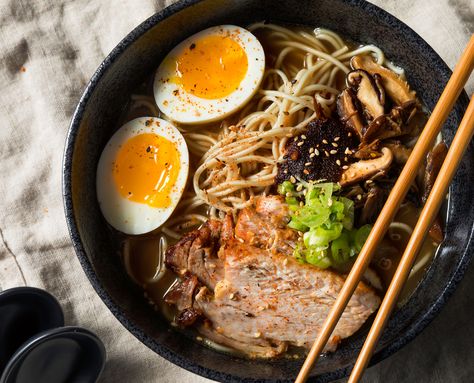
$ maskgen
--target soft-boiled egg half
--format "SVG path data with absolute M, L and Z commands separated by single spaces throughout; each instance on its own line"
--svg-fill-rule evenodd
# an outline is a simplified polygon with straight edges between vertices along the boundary
M 250 100 L 258 88 L 263 77 L 265 66 L 265 57 L 263 48 L 257 38 L 246 29 L 231 25 L 222 25 L 206 29 L 188 38 L 175 47 L 165 58 L 158 68 L 154 83 L 154 93 L 156 102 L 161 111 L 171 119 L 179 123 L 192 124 L 211 122 L 225 117 L 239 109 Z
M 102 213 L 111 226 L 124 233 L 136 235 L 150 232 L 161 226 L 170 216 L 180 200 L 187 180 L 189 168 L 189 156 L 187 147 L 184 139 L 180 132 L 170 123 L 162 119 L 151 117 L 142 117 L 130 121 L 124 125 L 111 137 L 103 151 L 98 164 L 96 184 L 98 199 Z

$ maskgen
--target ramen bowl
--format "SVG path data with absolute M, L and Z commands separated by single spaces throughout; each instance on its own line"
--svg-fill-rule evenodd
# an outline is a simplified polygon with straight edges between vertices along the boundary
M 251 360 L 219 352 L 196 341 L 192 335 L 172 329 L 168 321 L 153 309 L 143 295 L 143 290 L 128 277 L 120 257 L 120 248 L 101 214 L 96 195 L 96 168 L 103 148 L 116 129 L 123 108 L 132 91 L 154 72 L 165 55 L 177 44 L 189 36 L 212 25 L 231 24 L 245 26 L 256 21 L 268 20 L 276 23 L 309 25 L 331 29 L 345 37 L 363 44 L 377 44 L 391 60 L 406 70 L 408 81 L 429 109 L 433 108 L 451 73 L 448 67 L 426 42 L 408 27 L 386 12 L 364 1 L 328 0 L 305 0 L 278 2 L 266 0 L 195 0 L 178 2 L 149 18 L 127 35 L 102 63 L 92 78 L 80 100 L 73 117 L 67 138 L 63 168 L 63 187 L 65 210 L 71 238 L 79 260 L 92 285 L 110 310 L 129 331 L 148 347 L 173 363 L 195 373 L 218 381 L 253 382 L 289 382 L 294 380 L 303 361 L 286 358 L 267 360 Z M 445 303 L 462 277 L 471 258 L 474 209 L 470 199 L 474 192 L 474 149 L 470 145 L 450 189 L 447 211 L 445 239 L 423 278 L 404 305 L 394 313 L 384 332 L 371 362 L 375 364 L 404 346 L 426 327 Z M 330 381 L 345 376 L 354 361 L 368 331 L 368 323 L 360 331 L 343 341 L 336 352 L 323 356 L 311 376 L 312 381 Z M 449 145 L 469 100 L 463 92 L 443 129 L 443 138 Z

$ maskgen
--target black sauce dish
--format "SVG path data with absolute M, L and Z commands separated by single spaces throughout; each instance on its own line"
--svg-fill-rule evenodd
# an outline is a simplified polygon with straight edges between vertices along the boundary
M 273 360 L 248 360 L 224 354 L 205 347 L 188 336 L 171 329 L 169 323 L 152 309 L 143 296 L 143 291 L 129 279 L 121 262 L 118 245 L 111 235 L 101 214 L 96 197 L 95 180 L 97 163 L 102 150 L 116 128 L 121 111 L 132 90 L 154 71 L 168 51 L 186 37 L 210 26 L 222 24 L 234 24 L 245 26 L 256 21 L 267 20 L 278 23 L 292 23 L 329 28 L 352 40 L 365 44 L 373 43 L 382 48 L 388 57 L 406 70 L 408 80 L 429 109 L 433 108 L 451 73 L 447 66 L 431 47 L 407 26 L 383 10 L 364 1 L 348 0 L 296 0 L 292 1 L 248 0 L 185 0 L 177 3 L 152 16 L 127 35 L 102 63 L 88 85 L 75 111 L 67 138 L 63 167 L 63 187 L 65 210 L 71 238 L 78 257 L 92 285 L 111 311 L 130 332 L 150 348 L 166 359 L 192 372 L 218 381 L 241 382 L 292 382 L 301 366 L 302 360 L 281 359 Z M 394 313 L 380 341 L 371 363 L 376 363 L 400 349 L 424 329 L 439 311 L 460 281 L 472 256 L 474 209 L 471 199 L 474 194 L 474 148 L 471 143 L 451 186 L 447 210 L 446 238 L 426 274 L 406 304 Z M 345 376 L 354 362 L 368 330 L 367 326 L 341 344 L 336 352 L 323 357 L 311 377 L 311 381 L 328 382 Z M 468 102 L 468 96 L 463 92 L 443 129 L 444 140 L 450 143 Z
M 55 383 L 72 382 L 95 383 L 98 379 L 104 367 L 106 359 L 105 347 L 97 336 L 89 331 L 78 327 L 68 326 L 64 327 L 64 314 L 58 301 L 46 291 L 32 287 L 17 287 L 0 292 L 0 383 Z

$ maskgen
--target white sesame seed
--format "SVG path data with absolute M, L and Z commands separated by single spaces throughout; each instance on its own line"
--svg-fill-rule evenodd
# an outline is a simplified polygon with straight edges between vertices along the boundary
M 350 149 L 347 147 L 346 148 L 344 152 L 344 154 L 351 154 L 352 153 Z
M 314 148 L 312 146 L 309 150 L 309 153 L 313 153 L 314 152 Z
M 344 161 L 347 162 L 348 160 L 348 158 L 346 157 L 344 157 Z
M 304 140 L 307 138 L 304 134 L 300 136 L 302 137 L 301 138 Z
M 319 156 L 320 153 L 318 149 L 315 148 L 314 151 L 317 157 L 318 156 Z
M 302 190 L 303 189 L 303 185 L 301 184 L 299 184 L 296 189 L 297 192 L 298 190 L 298 192 Z
M 330 154 L 336 154 L 337 152 L 337 150 L 332 150 L 331 149 Z
M 316 154 L 315 153 L 311 153 L 309 157 L 312 158 L 316 156 Z
M 345 170 L 349 168 L 347 167 L 349 166 L 345 165 L 341 167 Z
M 324 140 L 323 138 L 322 143 L 327 144 L 328 144 L 328 142 L 325 138 Z
M 294 184 L 295 182 L 296 184 L 296 180 L 294 176 L 291 176 L 290 178 L 290 182 Z
M 334 140 L 336 142 L 340 140 L 340 139 L 339 135 L 338 137 L 335 137 Z
M 352 135 L 352 133 L 350 131 L 348 134 L 348 137 L 351 137 Z
M 362 195 L 360 194 L 358 194 L 356 198 L 359 200 L 363 199 L 362 198 Z
M 304 166 L 310 166 L 311 164 L 311 162 L 307 162 L 307 164 L 306 162 Z
M 341 166 L 341 162 L 338 158 L 338 160 L 336 160 L 336 164 L 339 166 Z
M 333 147 L 338 147 L 338 144 L 334 142 L 332 144 Z
M 297 146 L 301 146 L 305 143 L 302 141 L 300 142 L 299 143 L 298 141 Z
M 329 157 L 329 154 L 327 150 L 324 151 L 324 152 L 327 157 Z

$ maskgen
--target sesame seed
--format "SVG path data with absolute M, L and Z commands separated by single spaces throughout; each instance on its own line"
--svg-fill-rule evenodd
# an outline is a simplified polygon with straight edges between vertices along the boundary
M 292 195 L 292 193 L 291 192 L 287 192 L 286 195 L 286 197 L 291 197 Z
M 312 146 L 309 150 L 309 153 L 313 153 L 314 152 L 314 148 Z
M 325 139 L 324 139 L 321 141 L 325 144 L 328 144 L 328 141 Z
M 297 142 L 297 146 L 301 146 L 305 143 L 302 141 L 298 143 Z
M 302 201 L 300 201 L 299 204 L 300 207 L 303 207 L 304 206 L 304 202 Z
M 294 184 L 295 182 L 296 184 L 296 180 L 294 176 L 291 176 L 290 178 L 290 182 Z
M 330 144 L 334 147 L 338 147 L 338 144 L 334 142 Z
M 345 165 L 341 167 L 345 170 L 349 168 L 347 167 L 349 166 Z
M 307 138 L 304 134 L 300 136 L 302 137 L 301 138 L 304 140 Z
M 311 153 L 309 157 L 312 158 L 313 158 L 317 155 L 315 153 Z
M 304 174 L 308 175 L 309 174 L 309 170 L 308 169 L 304 169 L 303 172 Z
M 338 137 L 335 137 L 334 140 L 336 142 L 340 140 L 340 139 L 339 135 Z
M 363 199 L 362 198 L 362 195 L 360 194 L 358 194 L 356 198 L 359 200 Z
M 341 166 L 341 162 L 338 158 L 338 160 L 336 160 L 336 164 L 339 166 Z
M 344 161 L 347 162 L 348 160 L 348 158 L 346 157 L 344 157 Z
M 327 150 L 324 150 L 325 155 L 328 157 L 329 157 L 329 154 Z
M 307 162 L 307 164 L 306 162 L 304 166 L 310 166 L 311 164 L 311 162 Z
M 288 172 L 288 170 L 286 168 L 284 171 L 284 174 L 287 174 Z
M 348 137 L 351 137 L 352 135 L 352 133 L 350 132 L 348 132 Z
M 318 156 L 319 156 L 320 153 L 318 149 L 315 148 L 314 151 L 317 157 Z
M 296 189 L 297 192 L 298 190 L 298 192 L 302 190 L 303 189 L 303 185 L 301 184 L 299 184 Z
M 334 150 L 334 149 L 330 151 L 330 154 L 336 154 L 337 152 L 337 150 Z
M 350 149 L 347 147 L 346 148 L 344 152 L 344 154 L 351 154 L 352 153 Z

